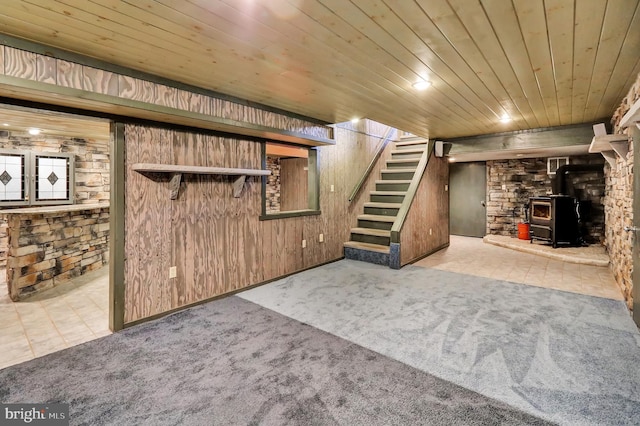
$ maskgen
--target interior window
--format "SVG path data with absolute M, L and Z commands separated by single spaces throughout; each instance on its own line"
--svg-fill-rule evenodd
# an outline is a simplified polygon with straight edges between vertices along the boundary
M 317 212 L 318 208 L 317 171 L 317 156 L 315 150 L 302 147 L 273 143 L 265 143 L 264 167 L 272 173 L 264 178 L 263 205 L 263 216 L 302 215 Z

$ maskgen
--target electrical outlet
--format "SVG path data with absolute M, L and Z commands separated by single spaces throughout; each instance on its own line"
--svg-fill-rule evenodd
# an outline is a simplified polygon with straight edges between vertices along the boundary
M 321 232 L 321 234 L 319 234 L 319 238 L 318 239 L 320 243 L 324 242 L 324 236 Z
M 335 190 L 335 189 L 334 185 L 331 185 L 330 188 L 330 192 L 334 192 Z
M 173 266 L 169 268 L 169 278 L 176 278 L 177 274 L 177 267 L 175 266 Z
M 445 192 L 447 192 L 449 188 L 449 185 L 447 184 L 445 184 Z
M 307 244 L 306 243 L 306 239 L 303 239 L 302 242 L 302 248 L 306 248 Z
M 429 231 L 429 235 L 432 235 L 432 228 L 430 228 Z

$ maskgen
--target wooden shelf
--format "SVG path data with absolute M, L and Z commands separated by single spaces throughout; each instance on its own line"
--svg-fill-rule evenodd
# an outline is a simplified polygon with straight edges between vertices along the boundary
M 170 199 L 174 200 L 177 199 L 179 189 L 182 176 L 182 174 L 222 175 L 239 176 L 234 182 L 234 198 L 240 197 L 247 176 L 266 176 L 271 174 L 270 170 L 254 169 L 231 168 L 196 166 L 147 163 L 136 163 L 131 166 L 133 170 L 140 173 L 167 173 L 172 174 L 170 185 L 171 189 Z
M 136 163 L 131 166 L 134 171 L 141 172 L 166 173 L 200 174 L 219 175 L 234 175 L 257 176 L 269 175 L 272 173 L 268 170 L 233 168 L 209 167 L 198 166 L 180 165 L 145 163 Z
M 620 128 L 625 128 L 630 126 L 634 124 L 638 125 L 638 122 L 640 122 L 640 99 L 634 103 L 626 114 L 622 118 L 620 122 Z
M 601 153 L 603 156 L 611 166 L 615 166 L 615 157 L 614 152 L 623 159 L 625 159 L 628 152 L 628 137 L 623 134 L 618 134 L 608 135 L 604 135 L 594 136 L 589 147 L 589 153 Z

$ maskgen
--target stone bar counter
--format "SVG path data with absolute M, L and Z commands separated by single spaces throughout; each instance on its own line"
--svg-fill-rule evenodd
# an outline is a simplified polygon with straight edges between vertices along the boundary
M 8 245 L 6 269 L 7 273 L 7 285 L 10 297 L 14 302 L 38 292 L 55 286 L 69 279 L 99 268 L 108 263 L 109 221 L 109 203 L 99 203 L 10 209 L 0 210 L 0 215 L 7 223 Z

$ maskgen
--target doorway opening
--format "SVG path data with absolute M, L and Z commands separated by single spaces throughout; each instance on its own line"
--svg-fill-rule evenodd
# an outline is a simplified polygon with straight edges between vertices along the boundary
M 0 218 L 0 337 L 3 349 L 0 353 L 0 369 L 110 334 L 109 323 L 109 209 L 111 177 L 110 157 L 112 138 L 109 120 L 11 105 L 0 105 Z

